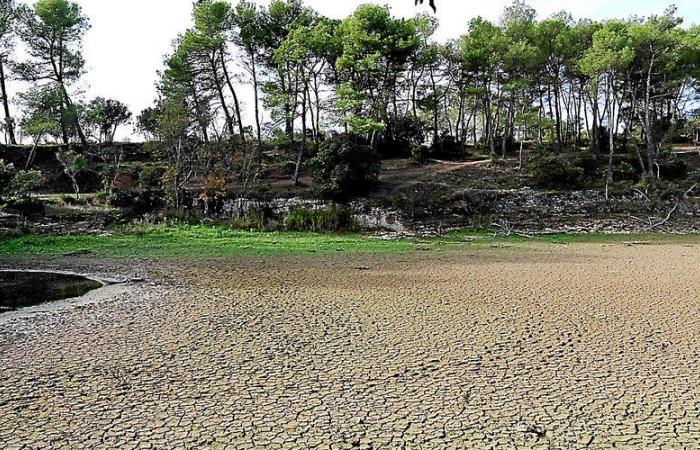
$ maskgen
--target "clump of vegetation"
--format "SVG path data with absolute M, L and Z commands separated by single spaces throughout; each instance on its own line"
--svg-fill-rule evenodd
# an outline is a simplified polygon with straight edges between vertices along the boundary
M 533 183 L 538 187 L 551 189 L 554 188 L 573 188 L 580 187 L 584 174 L 584 169 L 580 168 L 558 156 L 545 147 L 538 147 L 531 152 L 527 163 L 527 167 L 531 175 Z
M 313 162 L 313 173 L 317 190 L 325 196 L 337 198 L 345 198 L 366 193 L 377 183 L 380 167 L 380 161 L 375 151 L 358 136 L 341 134 L 333 137 L 321 143 L 318 155 Z
M 6 162 L 0 158 L 0 202 L 9 203 L 15 207 L 30 203 L 34 203 L 31 197 L 33 192 L 40 188 L 43 182 L 43 176 L 41 172 L 34 170 L 16 170 L 13 164 Z
M 146 166 L 133 174 L 137 180 L 133 186 L 116 186 L 112 185 L 107 187 L 106 196 L 106 200 L 111 206 L 128 209 L 135 213 L 140 214 L 151 212 L 164 206 L 163 198 L 164 196 L 162 182 L 164 169 L 152 166 Z
M 78 178 L 81 173 L 85 172 L 88 168 L 88 161 L 85 156 L 73 150 L 68 149 L 66 150 L 61 150 L 56 153 L 56 157 L 63 169 L 64 173 L 68 176 L 71 181 L 76 198 L 80 198 L 80 187 Z
M 201 219 L 195 215 L 193 215 L 181 210 L 169 210 L 164 213 L 164 218 L 166 223 L 178 224 L 183 225 L 198 225 L 201 223 Z
M 287 231 L 305 231 L 322 232 L 339 231 L 347 228 L 350 222 L 347 213 L 340 208 L 333 206 L 332 207 L 317 209 L 311 209 L 296 207 L 292 209 L 284 221 L 284 226 Z
M 222 222 L 217 222 L 217 225 L 224 226 L 233 230 L 256 231 L 264 231 L 267 229 L 267 225 L 265 216 L 262 212 L 255 210 L 251 210 L 243 217 Z

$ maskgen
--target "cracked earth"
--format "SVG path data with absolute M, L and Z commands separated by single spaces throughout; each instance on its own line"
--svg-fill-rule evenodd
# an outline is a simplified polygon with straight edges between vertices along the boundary
M 0 324 L 0 448 L 212 448 L 335 449 L 354 448 L 557 449 L 594 448 L 695 449 L 700 447 L 700 247 L 693 243 L 650 245 L 597 244 L 543 245 L 531 249 L 457 250 L 438 255 L 420 254 L 387 256 L 277 257 L 199 261 L 133 262 L 85 259 L 45 260 L 2 266 L 63 269 L 106 276 L 142 276 L 147 281 L 103 295 L 99 301 L 27 318 L 6 316 Z

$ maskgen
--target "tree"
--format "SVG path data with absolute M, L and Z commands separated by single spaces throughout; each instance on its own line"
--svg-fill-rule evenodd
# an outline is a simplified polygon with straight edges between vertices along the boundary
M 301 0 L 273 0 L 267 9 L 263 11 L 262 22 L 262 27 L 265 31 L 262 60 L 271 76 L 264 86 L 265 97 L 264 102 L 265 106 L 269 108 L 273 119 L 280 120 L 284 125 L 284 130 L 290 145 L 294 146 L 294 124 L 297 114 L 298 102 L 300 87 L 296 79 L 297 72 L 285 61 L 281 65 L 277 57 L 277 50 L 295 28 L 313 23 L 317 18 L 317 14 L 310 9 L 303 6 Z
M 88 162 L 84 155 L 78 153 L 73 150 L 62 149 L 56 153 L 56 158 L 61 165 L 65 174 L 68 176 L 72 183 L 76 198 L 80 198 L 80 187 L 78 181 L 78 177 L 80 174 L 88 169 Z
M 85 33 L 90 27 L 88 18 L 84 15 L 79 5 L 65 0 L 39 0 L 32 8 L 25 5 L 20 6 L 17 13 L 18 33 L 25 45 L 29 59 L 25 62 L 16 65 L 16 71 L 23 80 L 43 84 L 53 84 L 61 94 L 60 115 L 63 142 L 67 145 L 70 141 L 69 129 L 74 128 L 82 144 L 86 149 L 88 144 L 79 121 L 78 109 L 68 93 L 68 86 L 79 79 L 82 74 L 85 63 L 82 53 L 82 40 Z
M 315 141 L 319 142 L 317 130 L 320 120 L 320 104 L 319 79 L 324 70 L 327 63 L 325 56 L 325 40 L 327 28 L 327 22 L 316 22 L 309 25 L 301 25 L 293 29 L 275 52 L 275 59 L 278 65 L 292 74 L 291 79 L 295 88 L 290 92 L 294 94 L 293 103 L 300 106 L 301 128 L 301 144 L 298 150 L 293 178 L 294 186 L 298 185 L 303 157 L 306 150 L 310 116 Z M 313 112 L 314 107 L 316 108 L 316 116 Z
M 155 105 L 157 106 L 145 108 L 139 115 L 136 120 L 136 129 L 148 139 L 153 140 L 159 140 L 159 125 L 161 110 L 160 105 Z
M 621 94 L 618 84 L 633 61 L 634 53 L 628 34 L 628 24 L 617 21 L 610 21 L 594 34 L 592 47 L 588 50 L 580 62 L 582 70 L 593 78 L 596 93 L 599 82 L 605 83 L 605 109 L 607 116 L 609 139 L 609 157 L 605 192 L 607 198 L 609 194 L 609 188 L 613 181 L 613 166 L 615 154 L 615 136 L 620 120 L 620 109 L 622 101 Z
M 5 127 L 11 144 L 16 145 L 15 126 L 10 110 L 8 91 L 6 85 L 7 78 L 6 69 L 9 58 L 14 48 L 14 25 L 16 13 L 16 4 L 14 0 L 2 0 L 0 3 L 0 96 L 2 96 L 2 100 L 5 117 Z
M 171 186 L 172 204 L 178 210 L 183 204 L 183 192 L 185 185 L 195 176 L 200 157 L 201 147 L 197 139 L 193 139 L 191 131 L 191 122 L 188 109 L 183 98 L 175 96 L 164 100 L 162 112 L 159 116 L 159 132 L 161 136 L 163 151 L 169 166 L 165 176 L 167 183 Z
M 633 72 L 631 79 L 634 98 L 633 106 L 643 131 L 647 155 L 647 168 L 642 164 L 643 171 L 649 175 L 653 175 L 657 166 L 657 157 L 659 149 L 669 131 L 675 124 L 683 109 L 679 103 L 687 88 L 691 85 L 694 73 L 699 63 L 684 60 L 686 46 L 693 44 L 686 39 L 687 33 L 678 27 L 683 21 L 675 16 L 675 8 L 671 7 L 663 16 L 654 16 L 641 23 L 631 23 L 628 30 L 633 53 Z
M 87 125 L 93 132 L 96 136 L 99 144 L 105 143 L 110 144 L 114 142 L 116 132 L 119 126 L 128 124 L 132 116 L 128 106 L 116 100 L 97 97 L 88 104 L 85 111 L 85 120 Z
M 393 129 L 392 124 L 398 116 L 398 108 L 399 80 L 405 72 L 411 57 L 421 44 L 415 20 L 393 19 L 388 8 L 374 5 L 361 5 L 352 16 L 342 21 L 339 27 L 342 46 L 342 52 L 336 63 L 342 81 L 337 88 L 337 106 L 343 114 L 342 121 L 351 132 L 368 136 L 371 146 L 376 150 L 383 134 L 392 136 Z
M 229 134 L 231 138 L 235 135 L 234 122 L 237 122 L 239 134 L 242 140 L 245 140 L 245 136 L 237 93 L 233 86 L 226 64 L 226 45 L 225 34 L 231 29 L 231 7 L 227 2 L 207 0 L 196 4 L 193 12 L 194 28 L 185 33 L 182 40 L 180 50 L 185 58 L 189 58 L 193 68 L 208 77 L 210 87 L 214 90 L 214 96 L 218 101 L 224 113 Z M 225 93 L 225 86 L 228 87 L 234 103 L 233 114 L 229 108 Z
M 263 52 L 266 36 L 265 29 L 259 25 L 265 20 L 256 3 L 242 0 L 236 6 L 232 13 L 231 21 L 233 26 L 232 35 L 233 42 L 243 50 L 246 58 L 241 60 L 241 64 L 250 75 L 252 80 L 254 99 L 254 109 L 256 133 L 259 148 L 262 144 L 261 132 L 260 89 L 260 61 L 263 56 Z
M 24 133 L 28 135 L 32 138 L 32 148 L 28 156 L 26 166 L 28 168 L 32 165 L 38 145 L 49 136 L 58 139 L 61 135 L 61 115 L 62 95 L 54 86 L 46 86 L 34 88 L 19 94 L 19 101 L 23 108 L 23 114 L 20 120 L 19 124 Z
M 367 193 L 377 182 L 380 168 L 379 160 L 376 153 L 360 136 L 343 134 L 331 137 L 322 143 L 317 156 L 313 162 L 314 169 L 313 173 L 317 188 L 322 194 L 331 197 L 344 199 L 354 195 Z

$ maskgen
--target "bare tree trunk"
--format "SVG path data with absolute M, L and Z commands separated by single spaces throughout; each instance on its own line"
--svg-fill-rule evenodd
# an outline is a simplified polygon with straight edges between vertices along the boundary
M 10 111 L 8 93 L 6 87 L 6 76 L 5 74 L 3 57 L 0 57 L 0 94 L 2 97 L 5 116 L 6 127 L 9 137 L 10 143 L 15 146 L 17 143 L 15 135 L 14 124 L 11 115 Z
M 251 69 L 253 82 L 254 94 L 254 105 L 255 113 L 256 131 L 258 146 L 262 147 L 261 132 L 260 113 L 259 100 L 257 68 L 256 60 L 254 55 L 251 51 Z
M 236 91 L 233 85 L 225 63 L 224 52 L 219 52 L 222 68 L 225 78 L 228 87 L 233 97 L 234 103 L 234 108 L 238 124 L 239 131 L 241 138 L 242 143 L 245 144 L 246 142 L 245 133 L 241 113 L 240 105 Z
M 218 71 L 216 53 L 219 51 L 215 49 L 214 53 L 210 58 L 210 65 L 212 72 L 214 83 L 221 106 L 224 112 L 227 127 L 232 139 L 235 134 L 233 120 L 232 116 L 227 105 Z M 223 58 L 220 60 L 223 65 Z
M 304 83 L 302 106 L 302 130 L 301 147 L 299 151 L 296 163 L 294 177 L 294 187 L 298 186 L 299 182 L 302 161 L 303 157 L 306 147 L 307 137 L 306 139 L 307 129 L 307 103 L 308 83 Z

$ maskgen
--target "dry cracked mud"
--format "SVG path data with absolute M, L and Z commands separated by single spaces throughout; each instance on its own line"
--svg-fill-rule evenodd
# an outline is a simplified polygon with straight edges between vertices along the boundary
M 0 325 L 0 448 L 261 448 L 284 449 L 404 448 L 427 449 L 592 448 L 695 449 L 700 447 L 700 247 L 695 244 L 668 243 L 655 245 L 587 244 L 538 246 L 529 250 L 451 251 L 446 253 L 390 256 L 276 257 L 196 261 L 137 262 L 77 259 L 35 261 L 27 265 L 105 275 L 143 276 L 148 281 L 105 295 L 100 301 L 31 318 L 11 318 Z

